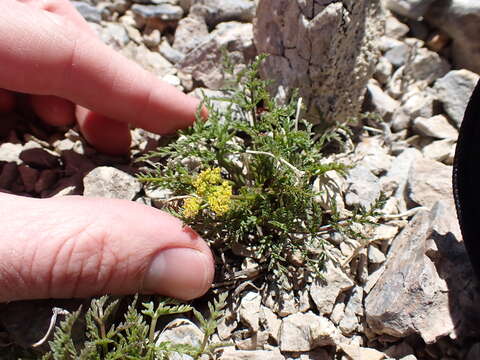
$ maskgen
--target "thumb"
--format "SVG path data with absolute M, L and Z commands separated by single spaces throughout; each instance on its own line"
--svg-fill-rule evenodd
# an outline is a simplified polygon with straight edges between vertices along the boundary
M 192 229 L 183 226 L 180 220 L 158 210 L 135 203 L 121 200 L 86 198 L 76 196 L 46 199 L 33 199 L 0 193 L 0 221 L 4 230 L 0 236 L 0 302 L 24 299 L 86 297 L 104 294 L 156 293 L 187 300 L 200 296 L 207 291 L 213 278 L 213 260 L 207 245 Z

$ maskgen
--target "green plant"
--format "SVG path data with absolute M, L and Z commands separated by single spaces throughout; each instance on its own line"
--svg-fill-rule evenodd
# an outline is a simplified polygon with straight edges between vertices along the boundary
M 137 297 L 133 300 L 124 316 L 124 321 L 116 325 L 111 318 L 118 304 L 118 300 L 110 301 L 107 296 L 92 300 L 90 308 L 85 314 L 86 330 L 86 338 L 82 345 L 75 344 L 73 337 L 73 329 L 81 314 L 81 309 L 67 316 L 60 326 L 56 328 L 53 341 L 49 343 L 51 351 L 44 355 L 42 359 L 67 360 L 122 359 L 139 360 L 155 360 L 168 359 L 173 352 L 189 355 L 196 359 L 205 354 L 212 357 L 214 350 L 227 344 L 212 344 L 210 339 L 217 326 L 217 322 L 225 305 L 226 293 L 212 303 L 209 303 L 210 315 L 206 320 L 201 313 L 189 306 L 172 299 L 161 299 L 156 307 L 153 302 L 143 303 L 143 310 L 137 311 Z M 167 341 L 159 342 L 156 333 L 158 319 L 163 316 L 189 312 L 193 310 L 204 336 L 200 345 L 196 346 L 189 344 L 174 344 Z
M 338 231 L 351 232 L 350 225 L 359 219 L 365 220 L 369 217 L 359 215 L 362 211 L 347 219 L 341 219 L 334 205 L 328 209 L 323 208 L 317 198 L 323 194 L 313 190 L 313 184 L 317 181 L 323 184 L 322 192 L 333 193 L 335 186 L 329 179 L 328 173 L 333 171 L 345 175 L 348 167 L 339 162 L 325 161 L 322 151 L 331 139 L 338 137 L 339 126 L 329 128 L 320 135 L 315 135 L 311 124 L 302 120 L 298 97 L 294 96 L 288 104 L 280 105 L 268 93 L 269 83 L 260 79 L 258 75 L 263 56 L 259 56 L 251 65 L 236 75 L 233 71 L 233 66 L 227 62 L 226 70 L 235 80 L 224 92 L 225 96 L 206 100 L 204 104 L 210 113 L 207 121 L 198 118 L 193 126 L 181 132 L 175 141 L 141 158 L 150 166 L 138 178 L 151 186 L 172 190 L 175 195 L 165 202 L 164 208 L 180 218 L 213 244 L 221 244 L 222 250 L 238 245 L 248 248 L 258 262 L 268 270 L 284 273 L 289 264 L 289 257 L 299 254 L 306 267 L 320 272 L 326 258 L 322 234 L 327 226 Z M 224 110 L 219 110 L 215 102 L 225 103 Z

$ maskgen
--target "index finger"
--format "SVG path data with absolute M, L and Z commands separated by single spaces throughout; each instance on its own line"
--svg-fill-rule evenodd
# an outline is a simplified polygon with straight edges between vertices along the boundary
M 82 31 L 72 23 L 57 15 L 39 10 L 11 0 L 2 0 L 0 4 L 0 33 L 4 34 L 0 43 L 0 61 L 2 68 L 0 75 L 0 87 L 16 91 L 44 95 L 54 95 L 62 97 L 111 118 L 137 126 L 156 133 L 169 133 L 193 124 L 199 100 L 184 94 L 173 86 L 161 81 L 153 75 L 108 47 L 99 40 Z

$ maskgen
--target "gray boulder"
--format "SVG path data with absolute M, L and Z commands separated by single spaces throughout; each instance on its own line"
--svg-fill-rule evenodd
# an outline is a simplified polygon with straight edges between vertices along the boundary
M 263 67 L 263 75 L 267 78 L 275 81 L 278 89 L 275 95 L 281 100 L 287 99 L 293 89 L 298 88 L 305 102 L 307 118 L 314 123 L 338 121 L 343 122 L 357 115 L 361 107 L 368 79 L 372 77 L 379 54 L 376 42 L 384 32 L 383 14 L 378 0 L 342 1 L 329 2 L 326 6 L 312 0 L 260 0 L 257 9 L 257 16 L 254 25 L 255 42 L 258 52 L 270 54 Z

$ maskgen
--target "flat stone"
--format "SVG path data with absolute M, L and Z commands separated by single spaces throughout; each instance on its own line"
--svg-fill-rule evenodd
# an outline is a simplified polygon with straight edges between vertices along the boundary
M 292 352 L 309 351 L 318 347 L 334 345 L 339 337 L 338 331 L 335 327 L 333 323 L 326 318 L 316 315 L 311 311 L 306 313 L 299 313 L 293 314 L 283 319 L 280 331 L 280 350 L 285 351 Z
M 162 40 L 160 44 L 159 49 L 159 53 L 167 60 L 173 64 L 179 63 L 180 62 L 184 59 L 185 55 L 181 52 L 171 47 L 171 45 L 166 40 Z
M 135 4 L 131 7 L 131 11 L 136 15 L 140 17 L 144 20 L 151 19 L 158 19 L 164 21 L 180 20 L 184 14 L 183 9 L 179 6 L 172 5 L 167 3 L 156 5 L 147 5 Z
M 35 181 L 34 189 L 37 194 L 41 194 L 43 192 L 52 188 L 52 187 L 58 179 L 59 175 L 57 170 L 49 169 L 48 169 L 41 171 L 41 172 L 36 182 Z
M 453 163 L 451 156 L 451 154 L 455 152 L 456 144 L 455 140 L 451 139 L 444 139 L 442 140 L 434 141 L 422 149 L 422 152 L 425 157 L 436 161 L 441 162 L 447 165 L 452 165 Z
M 132 176 L 124 172 L 112 167 L 105 167 L 98 167 L 88 173 L 83 179 L 84 189 L 84 196 L 95 197 L 112 198 L 129 200 L 133 200 L 133 199 L 141 189 L 141 184 Z
M 386 354 L 375 349 L 369 348 L 361 347 L 357 345 L 346 344 L 342 344 L 341 347 L 344 352 L 348 355 L 351 360 L 381 360 L 386 358 Z
M 277 350 L 271 350 L 273 351 L 265 350 L 255 350 L 253 351 L 237 350 L 230 348 L 226 348 L 218 359 L 223 360 L 283 360 L 286 358 Z
M 452 174 L 452 167 L 430 159 L 421 158 L 412 163 L 408 178 L 408 194 L 410 199 L 419 205 L 431 208 L 438 200 L 443 199 L 453 201 L 452 184 L 451 180 Z
M 387 84 L 389 79 L 391 76 L 393 72 L 393 65 L 384 57 L 380 57 L 379 61 L 377 63 L 374 74 L 374 78 L 381 84 L 383 85 Z
M 362 165 L 358 165 L 349 171 L 347 178 L 347 189 L 345 198 L 345 202 L 348 206 L 357 207 L 362 207 L 366 209 L 370 208 L 373 204 L 380 196 L 381 188 L 379 180 L 369 169 Z
M 25 164 L 29 165 L 34 168 L 40 169 L 57 168 L 60 164 L 59 157 L 41 148 L 32 148 L 24 150 L 20 153 L 20 158 Z
M 242 298 L 240 303 L 239 314 L 240 320 L 243 324 L 248 326 L 253 332 L 257 332 L 259 328 L 260 309 L 261 299 L 261 295 L 255 292 L 247 292 Z
M 247 0 L 194 0 L 195 5 L 189 9 L 192 14 L 196 11 L 195 8 L 204 7 L 202 11 L 209 26 L 213 27 L 222 22 L 235 21 L 248 23 L 252 22 L 255 16 L 256 2 Z
M 373 106 L 373 110 L 379 113 L 387 122 L 391 117 L 395 110 L 400 106 L 400 102 L 392 98 L 387 94 L 377 85 L 370 81 L 367 86 L 368 94 L 367 101 L 369 100 Z
M 437 98 L 441 101 L 448 116 L 456 123 L 458 128 L 460 128 L 466 107 L 476 85 L 480 78 L 479 75 L 467 70 L 452 70 L 443 77 L 439 79 L 435 82 L 434 88 Z
M 446 117 L 442 115 L 437 115 L 430 118 L 426 118 L 420 117 L 416 118 L 413 122 L 413 130 L 418 134 L 423 136 L 432 137 L 438 139 L 456 139 L 458 136 L 458 131 L 451 125 Z
M 354 283 L 343 271 L 334 265 L 331 261 L 327 261 L 324 276 L 326 280 L 325 282 L 318 280 L 311 285 L 310 294 L 321 316 L 322 315 L 327 315 L 331 313 L 335 304 L 336 300 L 340 293 L 353 287 Z
M 173 49 L 183 54 L 187 54 L 198 46 L 202 43 L 208 40 L 209 35 L 209 31 L 206 23 L 204 19 L 200 17 L 194 16 L 189 16 L 180 20 L 176 29 L 174 41 L 172 45 Z
M 409 66 L 409 70 L 413 78 L 417 81 L 425 81 L 425 83 L 429 85 L 438 79 L 442 77 L 450 71 L 450 66 L 448 62 L 442 58 L 435 52 L 429 50 L 425 48 L 419 48 L 412 62 Z
M 397 68 L 405 64 L 406 61 L 409 56 L 410 52 L 410 47 L 406 44 L 402 42 L 401 41 L 398 45 L 393 47 L 387 51 L 384 55 L 385 58 L 392 64 Z

